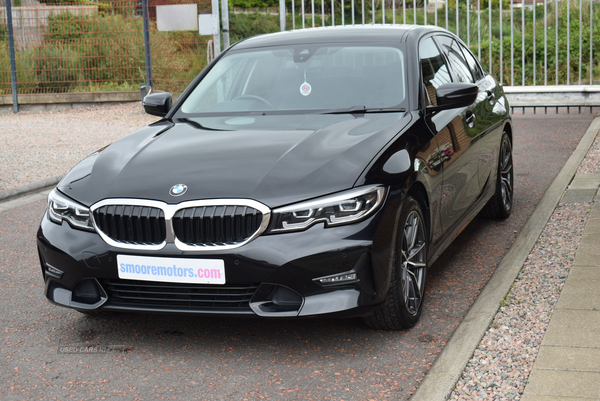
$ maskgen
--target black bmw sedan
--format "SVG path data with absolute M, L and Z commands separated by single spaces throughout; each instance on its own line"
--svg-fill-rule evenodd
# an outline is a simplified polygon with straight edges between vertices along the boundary
M 456 36 L 435 26 L 370 26 L 307 29 L 253 37 L 231 46 L 201 72 L 174 104 L 169 93 L 154 93 L 143 99 L 146 112 L 163 118 L 93 154 L 73 168 L 50 194 L 37 238 L 46 298 L 56 304 L 90 314 L 114 311 L 279 317 L 362 317 L 369 326 L 381 329 L 409 328 L 417 322 L 423 309 L 427 269 L 477 214 L 500 220 L 511 215 L 513 193 L 512 128 L 508 105 L 502 89 Z

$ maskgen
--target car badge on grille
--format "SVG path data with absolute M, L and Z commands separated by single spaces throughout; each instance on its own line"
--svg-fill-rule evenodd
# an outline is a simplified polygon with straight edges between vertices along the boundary
M 175 197 L 183 195 L 187 190 L 189 188 L 184 184 L 177 184 L 170 188 L 169 193 L 170 195 Z

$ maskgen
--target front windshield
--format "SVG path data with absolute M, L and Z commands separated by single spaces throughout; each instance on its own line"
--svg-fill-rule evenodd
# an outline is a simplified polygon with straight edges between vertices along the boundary
M 216 64 L 195 88 L 182 105 L 180 112 L 199 115 L 212 114 L 280 111 L 339 110 L 357 107 L 369 109 L 401 108 L 406 98 L 405 65 L 402 51 L 396 47 L 376 46 L 349 46 L 337 45 L 303 45 L 243 51 L 231 51 Z

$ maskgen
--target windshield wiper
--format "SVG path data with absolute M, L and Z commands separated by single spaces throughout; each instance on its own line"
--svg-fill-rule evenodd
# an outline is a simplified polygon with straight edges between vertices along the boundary
M 188 118 L 178 118 L 177 121 L 178 122 L 188 123 L 196 128 L 204 130 L 215 131 L 227 131 L 227 130 L 215 128 L 206 127 L 202 125 L 196 121 L 193 120 Z
M 403 108 L 367 108 L 363 105 L 357 105 L 344 109 L 340 109 L 326 110 L 320 114 L 354 114 L 375 113 L 382 113 L 403 112 L 407 111 Z

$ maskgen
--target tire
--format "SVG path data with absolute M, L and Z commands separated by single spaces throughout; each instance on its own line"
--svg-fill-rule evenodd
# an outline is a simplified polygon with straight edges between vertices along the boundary
M 409 196 L 405 201 L 401 210 L 396 239 L 396 245 L 392 257 L 392 271 L 391 282 L 385 305 L 363 319 L 368 326 L 377 329 L 407 329 L 415 325 L 419 319 L 421 313 L 424 298 L 427 267 L 428 237 L 421 208 L 416 200 Z
M 504 131 L 499 152 L 498 168 L 495 193 L 482 210 L 481 214 L 483 218 L 496 219 L 506 219 L 511 215 L 513 203 L 514 179 L 512 148 L 511 142 L 508 134 Z

